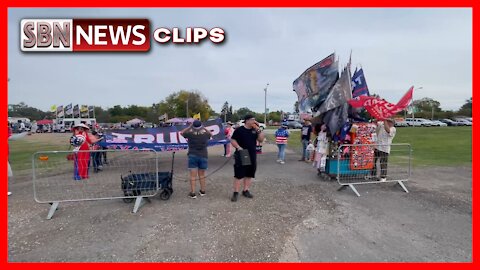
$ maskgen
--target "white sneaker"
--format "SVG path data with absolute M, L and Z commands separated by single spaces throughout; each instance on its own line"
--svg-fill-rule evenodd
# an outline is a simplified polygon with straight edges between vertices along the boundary
M 282 161 L 283 160 L 277 159 L 276 162 L 278 162 L 278 163 Z
M 7 192 L 7 196 L 13 195 L 12 194 L 12 192 Z
M 381 178 L 380 181 L 382 182 L 386 182 L 387 179 L 385 178 Z
M 286 163 L 282 160 L 281 159 L 280 164 L 284 164 Z

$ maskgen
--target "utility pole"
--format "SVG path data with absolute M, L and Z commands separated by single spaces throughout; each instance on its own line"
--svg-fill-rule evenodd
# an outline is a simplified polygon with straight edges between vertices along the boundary
M 188 114 L 189 115 L 188 113 L 189 109 L 188 107 L 189 105 L 189 100 L 187 96 L 186 105 L 186 118 L 189 118 Z
M 414 117 L 415 106 L 413 104 L 414 98 L 413 100 L 413 93 L 412 95 L 412 105 L 413 105 L 412 112 L 412 116 L 414 123 L 413 122 L 413 127 L 415 127 L 415 115 Z M 417 90 L 423 89 L 423 87 L 418 87 Z
M 267 102 L 267 89 L 269 85 L 269 84 L 268 82 L 265 88 L 264 87 L 265 95 L 265 109 L 264 120 L 264 124 L 267 125 L 267 104 L 266 106 Z
M 431 119 L 433 122 L 434 118 L 434 110 L 433 103 L 434 102 L 430 101 L 431 103 L 432 111 L 432 115 Z

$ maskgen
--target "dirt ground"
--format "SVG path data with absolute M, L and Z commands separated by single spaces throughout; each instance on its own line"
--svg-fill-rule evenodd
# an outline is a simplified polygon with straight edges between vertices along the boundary
M 177 154 L 175 166 L 174 192 L 169 201 L 163 201 L 155 197 L 135 214 L 131 212 L 134 204 L 126 204 L 121 199 L 97 201 L 61 203 L 52 220 L 45 220 L 50 206 L 34 202 L 31 176 L 19 174 L 11 180 L 9 187 L 13 194 L 9 197 L 8 212 L 8 258 L 10 262 L 45 261 L 71 262 L 90 261 L 110 262 L 125 261 L 158 262 L 163 261 L 234 261 L 292 261 L 311 262 L 401 261 L 470 262 L 472 257 L 472 167 L 428 167 L 415 168 L 411 180 L 405 184 L 410 192 L 406 193 L 395 183 L 370 184 L 356 187 L 362 196 L 358 197 L 349 189 L 338 191 L 338 182 L 318 177 L 311 165 L 297 161 L 299 155 L 288 150 L 286 165 L 276 163 L 276 146 L 267 144 L 258 159 L 257 175 L 251 189 L 254 199 L 242 197 L 235 203 L 230 202 L 232 188 L 233 164 L 232 160 L 207 179 L 207 196 L 194 199 L 188 198 L 187 164 L 184 152 Z M 208 173 L 220 168 L 228 160 L 221 156 L 223 147 L 211 147 L 209 151 L 210 156 Z

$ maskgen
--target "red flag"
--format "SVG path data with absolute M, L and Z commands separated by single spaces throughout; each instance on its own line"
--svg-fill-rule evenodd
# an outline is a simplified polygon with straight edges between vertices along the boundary
M 391 117 L 397 113 L 403 110 L 408 106 L 412 99 L 413 95 L 413 85 L 407 92 L 400 100 L 397 104 L 393 104 L 388 102 L 383 99 L 374 98 L 374 97 L 361 96 L 356 99 L 349 100 L 349 104 L 354 108 L 363 107 L 375 118 L 379 120 L 383 120 Z

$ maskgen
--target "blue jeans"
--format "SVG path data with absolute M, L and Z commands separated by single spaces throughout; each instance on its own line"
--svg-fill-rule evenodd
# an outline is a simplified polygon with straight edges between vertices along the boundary
M 189 169 L 193 169 L 206 170 L 208 167 L 208 160 L 207 158 L 194 155 L 188 155 L 188 167 Z
M 277 146 L 279 150 L 278 155 L 278 159 L 284 161 L 285 161 L 285 154 L 286 144 L 277 144 Z
M 303 149 L 302 155 L 302 159 L 308 160 L 307 159 L 309 158 L 306 149 L 309 143 L 309 140 L 303 139 L 302 140 L 302 151 Z

